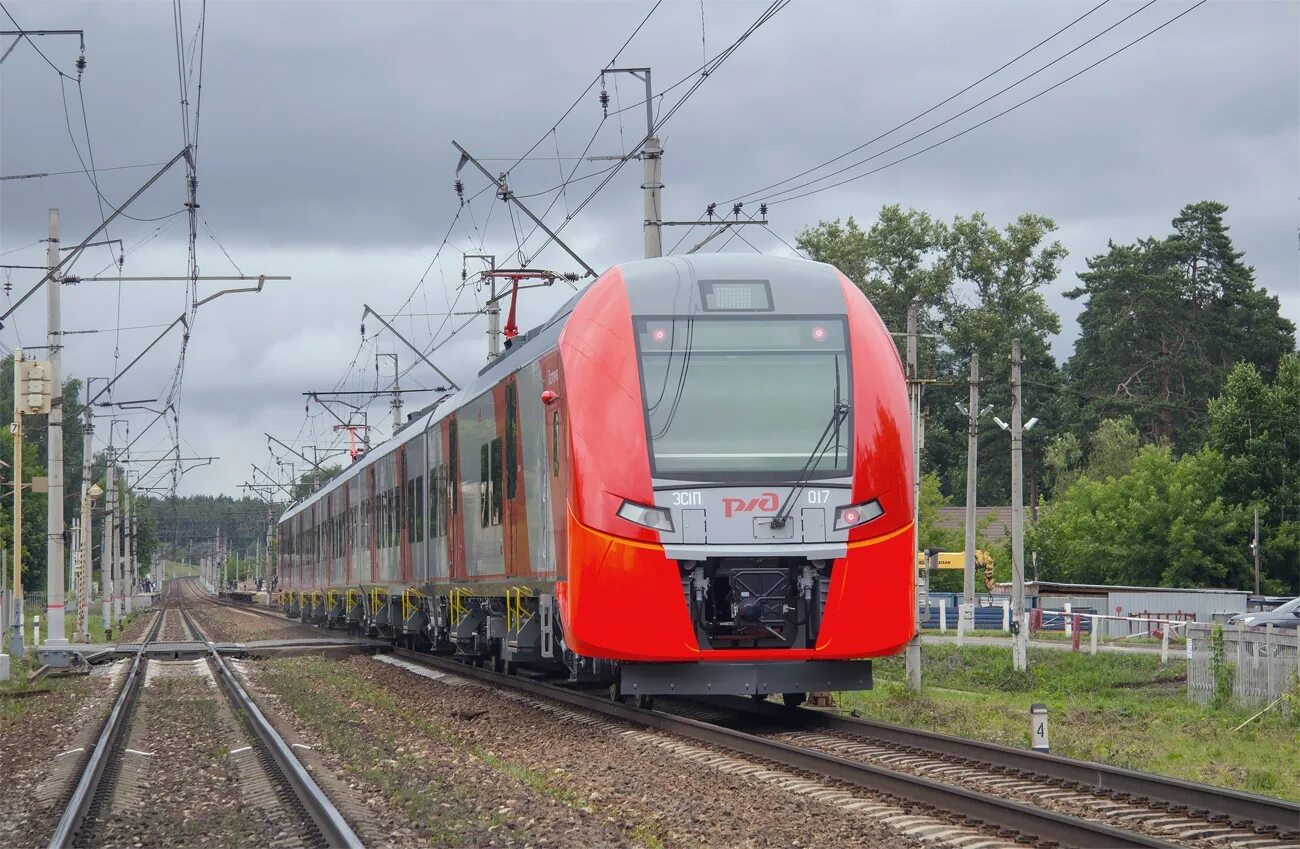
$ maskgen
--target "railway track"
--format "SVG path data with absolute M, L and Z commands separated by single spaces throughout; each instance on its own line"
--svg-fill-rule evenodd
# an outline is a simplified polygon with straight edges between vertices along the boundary
M 842 787 L 863 790 L 889 804 L 959 826 L 977 828 L 1008 841 L 1043 846 L 1069 846 L 1084 849 L 1124 849 L 1138 846 L 1171 849 L 1179 844 L 1008 799 L 972 791 L 967 788 L 790 743 L 771 736 L 756 734 L 674 713 L 637 707 L 608 699 L 605 695 L 564 688 L 518 676 L 510 676 L 399 648 L 393 653 L 406 661 L 534 697 L 669 734 L 743 756 L 814 779 L 829 780 Z
M 981 824 L 985 829 L 1022 842 L 1076 846 L 1218 846 L 1263 849 L 1300 846 L 1300 804 L 1119 768 L 805 709 L 791 711 L 775 704 L 725 698 L 704 703 L 688 700 L 662 700 L 657 711 L 609 701 L 605 696 L 563 688 L 526 678 L 497 674 L 443 658 L 398 648 L 395 655 L 416 664 L 683 737 L 812 775 L 887 795 L 953 821 Z M 275 612 L 257 610 L 266 616 L 284 618 Z
M 774 723 L 782 740 L 862 758 L 919 773 L 937 774 L 984 790 L 992 786 L 1004 793 L 1018 793 L 1047 802 L 1075 798 L 1110 820 L 1138 822 L 1177 837 L 1256 847 L 1300 845 L 1300 805 L 1282 800 L 1102 764 L 1098 764 L 810 709 L 791 712 L 773 704 L 739 699 L 717 700 L 719 705 L 762 722 Z
M 50 848 L 124 843 L 122 829 L 127 829 L 126 845 L 149 844 L 150 835 L 130 832 L 133 827 L 143 830 L 132 818 L 144 809 L 153 809 L 151 827 L 158 827 L 158 815 L 167 821 L 173 843 L 183 828 L 209 828 L 205 822 L 193 822 L 191 812 L 144 804 L 141 791 L 151 783 L 144 778 L 183 768 L 132 746 L 163 733 L 152 726 L 166 703 L 153 699 L 154 714 L 142 717 L 140 709 L 150 698 L 143 692 L 149 681 L 178 675 L 190 677 L 206 708 L 180 718 L 183 734 L 220 740 L 240 781 L 257 788 L 258 798 L 242 799 L 237 795 L 217 800 L 224 822 L 238 822 L 242 816 L 248 830 L 236 832 L 243 839 L 265 840 L 267 822 L 283 830 L 276 837 L 276 845 L 362 847 L 358 837 L 256 705 L 218 651 L 184 607 L 184 600 L 174 593 L 169 596 L 128 663 L 129 668 L 113 706 L 83 764 L 49 844 Z M 165 644 L 172 658 L 178 645 L 190 643 L 198 657 L 182 661 L 157 659 L 149 653 Z M 216 681 L 225 697 L 211 700 L 201 694 L 211 686 Z M 192 754 L 182 738 L 180 751 Z M 251 811 L 235 809 L 248 802 Z M 247 744 L 230 745 L 231 738 Z

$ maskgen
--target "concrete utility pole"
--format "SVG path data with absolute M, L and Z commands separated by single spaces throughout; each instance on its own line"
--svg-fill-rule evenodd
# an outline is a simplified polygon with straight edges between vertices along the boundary
M 378 361 L 380 357 L 392 357 L 394 369 L 394 378 L 392 390 L 392 397 L 390 405 L 393 413 L 393 434 L 395 435 L 402 425 L 402 403 L 400 386 L 399 382 L 400 378 L 398 358 L 398 353 L 376 353 L 376 370 L 378 374 Z
M 133 599 L 138 571 L 136 559 L 134 532 L 134 519 L 129 479 L 124 473 L 124 498 L 125 502 L 124 523 L 125 570 L 124 583 L 125 587 L 124 606 L 125 613 L 129 615 L 133 610 Z
M 1011 615 L 1014 626 L 1012 630 L 1013 666 L 1016 671 L 1027 670 L 1027 624 L 1024 607 L 1025 599 L 1023 474 L 1023 447 L 1021 357 L 1020 339 L 1012 339 L 1011 403 L 1012 499 L 1012 562 L 1013 578 Z
M 976 514 L 977 494 L 978 433 L 979 405 L 979 355 L 973 352 L 970 363 L 968 424 L 968 458 L 967 467 L 963 599 L 959 613 L 958 634 L 959 642 L 967 627 L 973 628 L 975 593 Z
M 1257 504 L 1254 509 L 1252 550 L 1254 563 L 1254 592 L 1257 596 L 1261 594 L 1261 573 L 1260 568 L 1261 560 L 1260 543 L 1259 520 L 1259 510 Z
M 114 499 L 114 532 L 113 536 L 115 571 L 113 607 L 114 622 L 120 624 L 124 613 L 123 596 L 126 591 L 124 584 L 125 574 L 124 517 L 125 513 L 123 480 L 119 477 L 115 478 L 116 487 L 111 494 Z
M 86 394 L 87 402 L 84 408 L 80 535 L 82 573 L 77 588 L 77 614 L 74 635 L 78 642 L 89 642 L 88 613 L 90 595 L 90 586 L 93 574 L 92 563 L 92 513 L 93 425 L 93 405 L 89 403 L 90 393 L 90 379 L 86 380 Z
M 268 561 L 265 573 L 266 581 L 266 588 L 269 594 L 272 583 L 277 575 L 277 567 L 276 560 L 273 554 L 272 543 L 274 530 L 275 526 L 273 509 L 272 505 L 268 502 L 267 511 L 266 550 Z
M 21 404 L 20 386 L 16 386 L 14 418 L 11 428 L 13 436 L 13 508 L 12 512 L 14 552 L 13 585 L 12 595 L 13 611 L 11 622 L 12 633 L 9 642 L 9 654 L 15 657 L 25 657 L 25 640 L 23 628 L 23 597 L 21 581 L 21 571 L 23 544 L 22 537 L 23 443 L 23 415 Z M 15 353 L 15 381 L 20 381 L 19 373 L 23 359 L 21 350 Z
M 489 347 L 488 360 L 495 359 L 500 353 L 501 336 L 500 321 L 500 303 L 496 287 L 496 276 L 490 272 L 487 276 L 490 292 L 490 296 L 485 306 L 488 323 L 488 341 Z M 489 272 L 495 271 L 497 266 L 495 255 L 480 253 L 467 253 L 462 255 L 462 285 L 467 285 L 468 275 L 466 264 L 468 260 L 475 259 L 486 262 Z
M 112 441 L 113 431 L 111 418 L 109 424 L 109 443 L 106 453 L 106 486 L 104 496 L 104 512 L 101 535 L 101 598 L 102 624 L 106 638 L 110 638 L 113 632 L 112 601 L 114 589 L 114 573 L 115 547 L 113 543 L 114 525 L 114 512 L 115 460 Z
M 48 644 L 52 646 L 67 646 L 65 623 L 65 577 L 64 516 L 63 420 L 61 369 L 61 279 L 56 271 L 60 265 L 59 234 L 59 210 L 51 208 L 48 215 L 47 270 L 50 280 L 47 286 L 47 342 L 50 367 L 51 407 L 47 419 L 48 483 L 47 512 L 47 602 Z
M 914 480 L 913 541 L 912 551 L 919 551 L 919 499 L 921 483 L 920 472 L 920 430 L 921 384 L 919 380 L 918 357 L 918 337 L 917 304 L 911 303 L 907 312 L 907 375 L 911 420 L 912 452 Z M 920 616 L 919 599 L 913 599 L 914 634 L 908 643 L 905 652 L 905 679 L 907 688 L 918 691 L 922 688 L 922 664 L 920 638 Z M 913 562 L 913 584 L 915 593 L 918 573 Z
M 624 73 L 644 82 L 647 131 L 639 155 L 643 162 L 643 219 L 644 253 L 646 258 L 662 257 L 662 149 L 655 133 L 651 69 L 645 68 L 609 68 L 601 70 L 602 86 L 602 104 L 609 102 L 603 88 L 604 75 L 608 73 Z

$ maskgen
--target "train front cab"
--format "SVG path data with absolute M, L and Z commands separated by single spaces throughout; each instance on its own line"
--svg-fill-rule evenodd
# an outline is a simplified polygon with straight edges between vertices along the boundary
M 897 653 L 912 635 L 914 603 L 910 450 L 905 442 L 909 412 L 901 365 L 889 334 L 864 295 L 835 269 L 818 263 L 730 256 L 634 262 L 607 272 L 580 300 L 560 339 L 570 436 L 572 487 L 567 528 L 569 575 L 556 586 L 567 647 L 580 655 L 618 661 L 624 694 L 787 693 L 870 688 L 870 658 Z

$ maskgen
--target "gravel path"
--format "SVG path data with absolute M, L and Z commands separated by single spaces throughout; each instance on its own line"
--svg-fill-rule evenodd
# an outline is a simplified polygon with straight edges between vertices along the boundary
M 81 837 L 97 847 L 294 846 L 295 817 L 275 809 L 277 799 L 261 772 L 249 738 L 217 684 L 207 661 L 150 661 L 135 713 L 111 803 L 100 809 Z
M 126 669 L 125 660 L 95 667 L 90 676 L 48 678 L 36 685 L 37 694 L 21 697 L 13 695 L 15 687 L 0 688 L 0 776 L 4 776 L 4 803 L 0 807 L 0 847 L 46 846 L 61 813 L 60 800 L 73 786 L 85 754 L 82 748 L 91 745 L 112 705 Z
M 187 604 L 187 608 L 195 620 L 207 633 L 211 639 L 217 642 L 239 642 L 259 640 L 279 640 L 305 637 L 312 638 L 343 637 L 345 632 L 317 628 L 289 619 L 276 619 L 265 615 L 217 604 L 203 602 Z
M 173 609 L 166 609 L 161 612 L 163 620 L 158 637 L 160 641 L 185 641 L 193 638 L 179 610 Z
M 300 658 L 251 666 L 254 683 L 275 696 L 283 719 L 317 747 L 329 767 L 346 775 L 357 791 L 382 807 L 388 845 L 436 842 L 476 846 L 887 846 L 905 848 L 923 845 L 873 818 L 784 789 L 766 780 L 716 769 L 707 762 L 721 759 L 689 756 L 623 730 L 608 733 L 584 726 L 561 714 L 458 678 L 428 679 L 367 657 L 336 662 Z
M 117 642 L 127 643 L 132 642 L 138 642 L 144 639 L 155 618 L 160 613 L 152 611 L 147 611 L 136 614 L 130 623 L 123 629 L 118 637 Z

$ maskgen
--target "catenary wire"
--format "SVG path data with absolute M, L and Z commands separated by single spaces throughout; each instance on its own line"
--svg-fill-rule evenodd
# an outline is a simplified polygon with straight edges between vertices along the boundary
M 769 205 L 784 203 L 822 192 L 872 175 L 893 166 L 909 160 L 963 136 L 1047 94 L 1116 56 L 1161 30 L 1203 5 L 1208 0 L 1200 0 L 1195 4 L 1109 54 L 1047 88 L 976 124 L 928 146 L 877 168 L 849 178 L 799 194 L 768 201 Z
M 1115 29 L 1154 4 L 1158 0 L 1147 0 L 1147 2 L 1104 29 L 1062 54 L 983 99 L 937 123 L 903 140 L 873 154 L 829 173 L 765 196 L 761 199 L 769 202 L 785 194 L 792 193 L 832 178 L 891 152 L 936 130 L 966 115 L 1059 63 L 1079 50 Z
M 940 108 L 986 81 L 1043 46 L 1109 3 L 1110 0 L 1103 1 L 1082 14 L 987 74 L 941 101 L 888 130 L 832 159 L 826 161 L 785 179 L 730 199 L 725 203 L 732 203 L 765 192 L 812 173 L 836 162 L 888 136 Z

